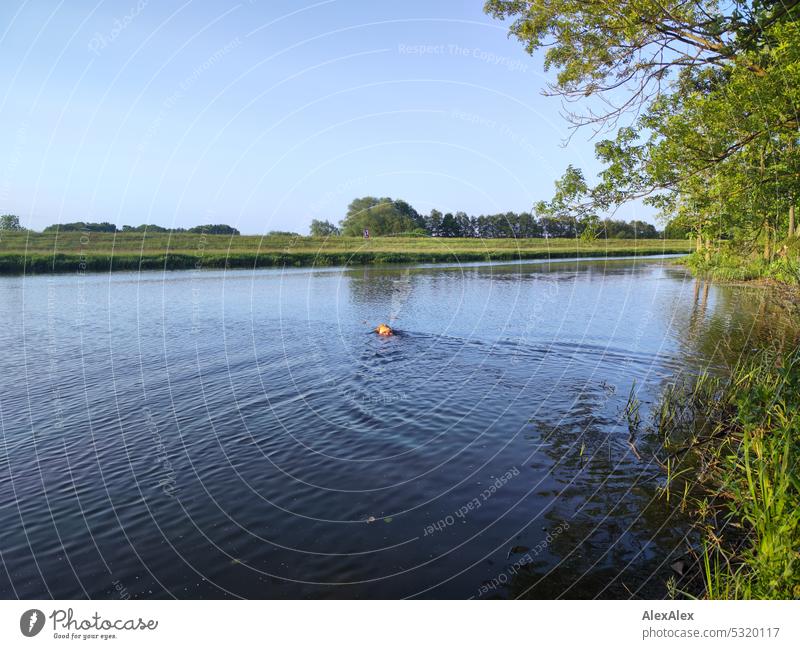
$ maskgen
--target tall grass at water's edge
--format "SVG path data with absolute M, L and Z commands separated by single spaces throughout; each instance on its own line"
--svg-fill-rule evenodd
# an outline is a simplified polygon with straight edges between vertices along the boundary
M 724 249 L 706 254 L 694 252 L 680 262 L 688 267 L 694 274 L 722 281 L 748 281 L 762 279 L 793 285 L 800 285 L 800 239 L 790 241 L 781 254 L 768 261 L 760 255 L 752 253 L 746 254 L 730 249 Z
M 665 466 L 670 468 L 665 493 L 679 488 L 682 506 L 692 510 L 703 541 L 697 557 L 699 572 L 692 595 L 715 599 L 783 599 L 800 597 L 800 388 L 800 350 L 796 347 L 787 351 L 765 350 L 740 362 L 727 379 L 702 375 L 690 382 L 667 389 L 656 417 L 668 454 Z

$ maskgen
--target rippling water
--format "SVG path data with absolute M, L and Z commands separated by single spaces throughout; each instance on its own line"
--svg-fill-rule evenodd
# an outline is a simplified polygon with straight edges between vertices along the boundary
M 647 425 L 647 413 L 664 384 L 682 371 L 722 364 L 734 351 L 717 349 L 717 340 L 753 336 L 765 301 L 751 290 L 704 286 L 665 260 L 437 267 L 191 272 L 0 278 L 0 433 L 0 597 L 17 597 L 588 597 L 663 596 L 670 563 L 686 550 L 686 522 L 655 496 L 664 477 L 652 458 L 657 443 Z M 624 410 L 632 390 L 641 403 L 641 428 L 632 431 Z M 390 322 L 400 334 L 384 340 L 369 332 L 380 321 Z

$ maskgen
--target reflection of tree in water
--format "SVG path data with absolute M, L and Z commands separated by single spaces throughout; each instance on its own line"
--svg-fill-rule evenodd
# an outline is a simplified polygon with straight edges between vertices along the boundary
M 547 598 L 628 597 L 635 593 L 639 596 L 662 597 L 665 593 L 665 583 L 672 573 L 668 565 L 683 551 L 685 526 L 682 519 L 676 520 L 672 511 L 654 498 L 662 478 L 658 465 L 652 461 L 652 439 L 642 436 L 639 459 L 627 444 L 629 432 L 624 410 L 628 392 L 613 387 L 603 380 L 565 389 L 565 400 L 572 405 L 566 413 L 545 414 L 534 421 L 542 451 L 547 457 L 543 461 L 551 464 L 554 504 L 543 519 L 542 538 L 548 543 L 528 561 L 519 566 L 511 556 L 503 565 L 505 587 L 491 590 L 486 596 Z
M 349 286 L 351 299 L 359 305 L 369 307 L 376 317 L 390 320 L 398 318 L 404 306 L 412 296 L 414 287 L 420 282 L 421 276 L 417 269 L 386 269 L 364 268 L 348 272 Z
M 600 282 L 611 276 L 624 276 L 629 277 L 652 272 L 648 265 L 632 266 L 630 260 L 605 259 L 601 261 L 583 262 L 556 260 L 551 263 L 521 263 L 482 265 L 459 265 L 457 258 L 452 258 L 453 266 L 391 268 L 365 267 L 346 271 L 352 300 L 357 304 L 374 308 L 384 307 L 387 314 L 393 315 L 412 297 L 414 288 L 423 285 L 432 289 L 453 290 L 453 276 L 466 280 L 476 279 L 515 283 L 549 274 L 560 281 L 574 281 L 576 273 Z
M 680 334 L 677 338 L 681 345 L 685 365 L 690 369 L 718 368 L 722 369 L 734 367 L 743 354 L 772 345 L 784 346 L 794 342 L 800 323 L 800 311 L 797 304 L 784 298 L 776 289 L 768 287 L 715 284 L 700 278 L 694 278 L 692 308 L 687 312 L 677 309 L 671 326 Z
M 625 419 L 609 411 L 609 405 L 622 410 L 623 389 L 610 396 L 604 383 L 576 387 L 574 403 L 568 416 L 536 419 L 543 450 L 554 462 L 552 472 L 558 486 L 556 502 L 546 516 L 550 529 L 567 520 L 569 527 L 529 562 L 517 566 L 511 559 L 503 563 L 505 587 L 492 590 L 487 596 L 545 598 L 602 597 L 606 598 L 665 597 L 669 578 L 679 590 L 690 575 L 683 573 L 687 552 L 696 542 L 686 515 L 659 495 L 659 486 L 664 484 L 664 475 L 652 458 L 661 446 L 657 433 L 643 416 L 645 429 L 638 437 L 641 460 L 624 451 Z M 694 280 L 690 309 L 674 308 L 671 325 L 679 331 L 682 366 L 698 371 L 712 365 L 720 369 L 734 365 L 742 353 L 771 344 L 795 344 L 799 322 L 797 306 L 778 298 L 770 289 L 712 285 L 702 280 Z M 660 385 L 653 388 L 657 397 Z

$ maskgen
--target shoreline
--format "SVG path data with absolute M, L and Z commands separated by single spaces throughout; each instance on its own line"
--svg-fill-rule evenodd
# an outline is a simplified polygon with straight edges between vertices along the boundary
M 689 511 L 693 529 L 699 533 L 699 546 L 688 551 L 686 571 L 678 571 L 685 585 L 675 591 L 685 596 L 711 599 L 792 599 L 800 596 L 796 547 L 800 536 L 800 488 L 795 474 L 800 448 L 797 381 L 800 376 L 800 358 L 796 347 L 783 348 L 778 344 L 748 353 L 724 376 L 713 376 L 707 373 L 665 389 L 657 410 L 656 428 L 664 437 L 666 481 L 662 495 L 669 504 L 671 491 L 676 509 Z
M 313 253 L 298 252 L 266 253 L 233 252 L 228 255 L 213 254 L 203 255 L 191 255 L 182 253 L 131 255 L 98 254 L 94 255 L 57 253 L 53 255 L 0 254 L 0 276 L 147 271 L 166 271 L 216 269 L 232 269 L 340 267 L 352 267 L 427 264 L 454 264 L 482 262 L 514 262 L 560 260 L 602 260 L 606 258 L 650 258 L 686 254 L 686 250 L 673 246 L 632 247 L 628 249 L 540 250 L 493 250 L 488 252 L 404 251 L 327 252 Z
M 667 476 L 661 494 L 668 504 L 673 493 L 673 509 L 690 513 L 691 529 L 698 534 L 698 545 L 689 548 L 681 567 L 672 583 L 673 596 L 710 599 L 788 599 L 800 597 L 800 582 L 797 577 L 798 556 L 795 549 L 800 537 L 800 486 L 796 474 L 800 447 L 797 385 L 800 378 L 800 328 L 776 324 L 775 330 L 765 339 L 755 339 L 740 350 L 738 361 L 718 375 L 708 371 L 667 384 L 655 410 L 654 428 L 664 439 L 663 458 L 658 461 Z M 787 322 L 800 322 L 800 286 L 771 277 L 731 279 L 700 271 L 684 259 L 675 262 L 702 283 L 768 292 L 771 305 L 786 314 Z

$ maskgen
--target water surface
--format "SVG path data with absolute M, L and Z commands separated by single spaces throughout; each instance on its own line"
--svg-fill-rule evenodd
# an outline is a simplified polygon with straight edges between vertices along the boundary
M 653 458 L 658 446 L 646 417 L 662 386 L 682 372 L 722 367 L 755 338 L 769 303 L 758 290 L 717 287 L 695 281 L 669 260 L 575 262 L 381 268 L 185 272 L 0 278 L 0 433 L 0 597 L 252 597 L 663 597 L 672 562 L 687 550 L 687 522 L 656 496 L 665 477 Z M 632 427 L 625 407 L 632 393 L 641 404 L 642 425 Z M 394 338 L 379 338 L 369 331 L 384 320 L 400 331 Z M 720 349 L 720 339 L 740 341 Z

